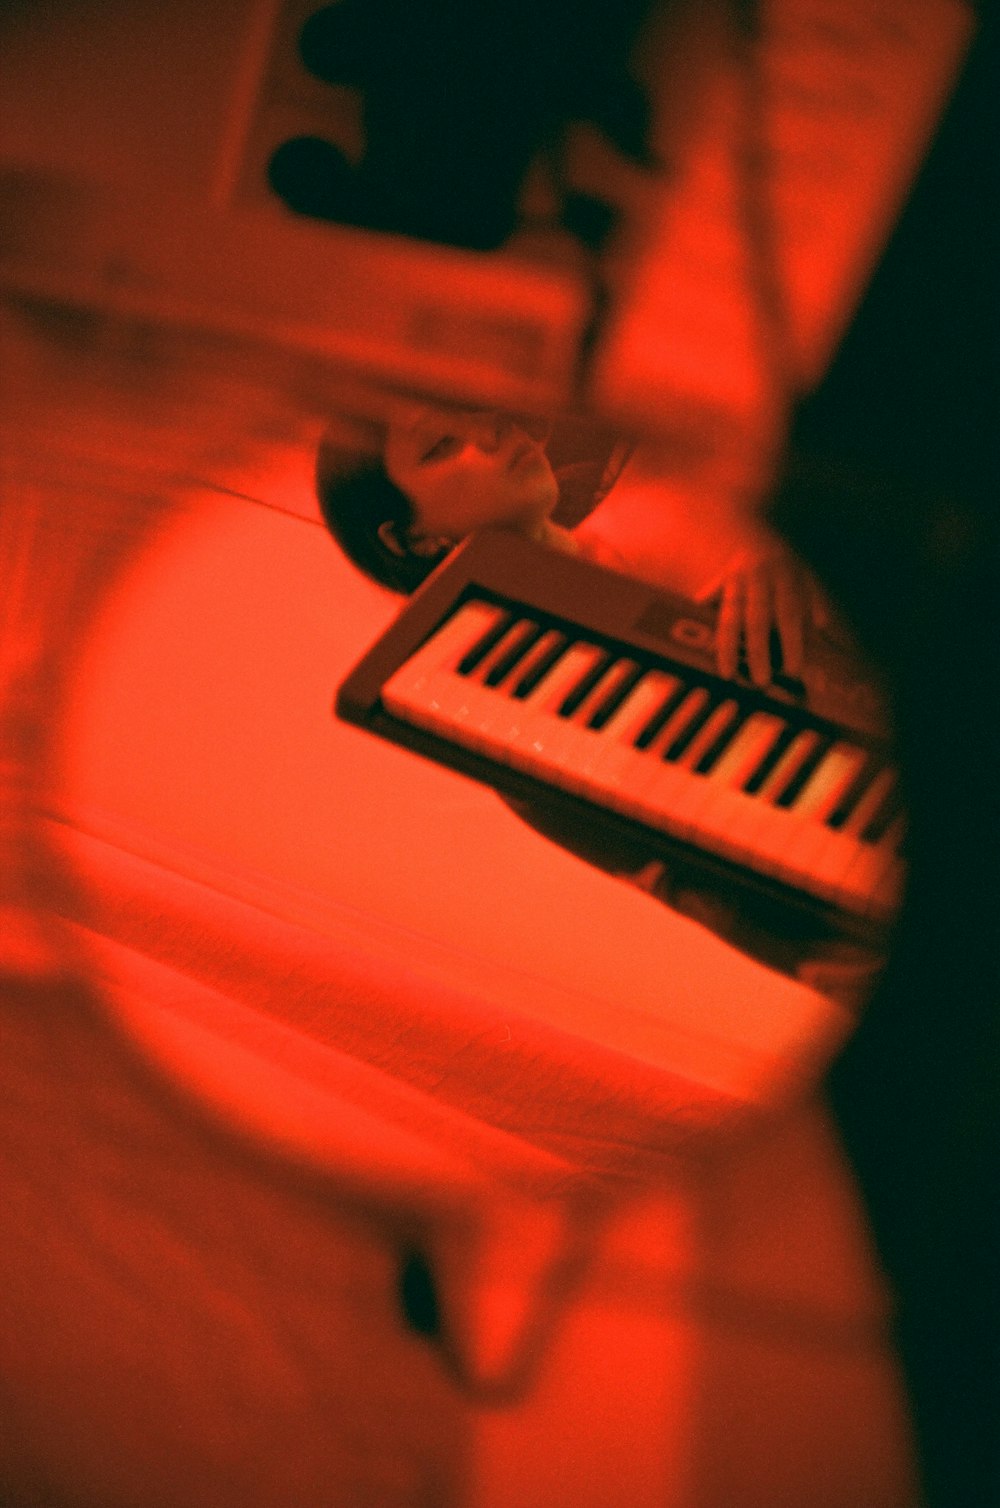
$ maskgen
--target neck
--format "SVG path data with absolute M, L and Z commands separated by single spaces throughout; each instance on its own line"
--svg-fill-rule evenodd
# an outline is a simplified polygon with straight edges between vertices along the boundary
M 551 548 L 574 554 L 578 553 L 578 546 L 570 531 L 552 522 L 550 518 L 546 517 L 539 521 L 536 529 L 531 532 L 530 537 Z

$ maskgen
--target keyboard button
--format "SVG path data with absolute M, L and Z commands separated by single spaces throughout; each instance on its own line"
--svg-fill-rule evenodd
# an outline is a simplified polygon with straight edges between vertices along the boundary
M 589 763 L 589 776 L 599 788 L 607 788 L 609 799 L 622 793 L 629 784 L 634 789 L 651 778 L 656 762 L 644 752 L 636 749 L 635 740 L 657 709 L 676 692 L 679 685 L 677 678 L 658 671 L 649 671 L 635 686 L 600 730 L 596 749 Z
M 594 645 L 585 643 L 574 643 L 558 659 L 524 699 L 527 704 L 538 710 L 555 714 L 565 699 L 596 666 L 604 657 L 604 652 Z
M 832 747 L 833 740 L 828 738 L 819 738 L 798 764 L 794 772 L 774 798 L 774 804 L 783 808 L 792 807 Z
M 718 710 L 720 715 L 717 726 L 713 725 L 711 737 L 698 741 L 699 747 L 696 753 L 692 751 L 685 762 L 698 774 L 707 775 L 734 741 L 747 722 L 748 714 L 737 702 L 725 702 Z
M 614 657 L 609 651 L 598 651 L 598 656 L 592 667 L 566 697 L 558 709 L 559 715 L 565 717 L 571 717 L 590 694 L 614 661 Z
M 679 740 L 682 733 L 705 711 L 710 710 L 710 694 L 706 688 L 696 685 L 676 706 L 653 739 L 646 746 L 646 755 L 660 759 L 667 758 L 668 752 Z
M 568 646 L 569 642 L 564 634 L 555 630 L 550 630 L 540 639 L 522 665 L 510 690 L 510 695 L 518 699 L 526 698 L 537 686 L 542 679 L 555 664 Z
M 772 802 L 797 772 L 802 764 L 810 759 L 819 740 L 819 735 L 810 729 L 796 732 L 764 779 L 757 784 L 753 792 L 760 800 Z
M 785 721 L 772 713 L 756 712 L 751 714 L 737 731 L 733 739 L 707 774 L 707 778 L 721 785 L 744 787 L 772 749 L 786 727 Z
M 867 760 L 867 751 L 845 742 L 837 742 L 830 747 L 794 800 L 793 809 L 798 817 L 808 816 L 818 823 L 825 822 L 838 805 Z
M 493 660 L 488 672 L 483 678 L 483 683 L 490 687 L 499 687 L 514 672 L 527 663 L 526 659 L 542 637 L 544 632 L 540 625 L 529 621 L 520 626 L 520 631 L 516 633 L 503 654 Z
M 445 626 L 444 632 L 449 632 L 452 626 L 457 630 L 467 631 L 464 626 L 468 624 L 468 638 L 463 655 L 453 667 L 460 674 L 464 675 L 475 669 L 480 661 L 509 629 L 515 621 L 515 614 L 494 604 L 477 601 L 472 601 L 462 605 Z
M 628 742 L 638 747 L 643 732 L 664 707 L 682 690 L 681 683 L 675 675 L 651 669 L 644 675 L 622 701 L 602 729 L 605 741 Z
M 439 671 L 458 672 L 471 653 L 478 653 L 488 644 L 494 642 L 494 635 L 506 631 L 512 616 L 509 612 L 483 602 L 469 602 L 460 607 L 388 680 L 382 690 L 382 701 L 386 704 L 386 693 L 393 687 L 397 693 L 404 687 L 409 687 L 412 695 L 426 677 Z
M 617 677 L 614 686 L 602 699 L 590 718 L 589 725 L 592 729 L 599 731 L 603 729 L 636 687 L 646 672 L 642 667 L 629 660 L 620 661 L 622 672 Z
M 841 824 L 841 831 L 856 837 L 861 837 L 868 825 L 877 815 L 895 787 L 896 781 L 895 771 L 883 766 L 877 772 L 865 788 L 850 813 Z
M 785 723 L 778 729 L 776 738 L 769 743 L 765 753 L 743 784 L 742 788 L 748 795 L 755 795 L 770 777 L 793 743 L 798 735 L 793 725 Z
M 837 887 L 837 899 L 840 904 L 873 917 L 884 918 L 890 915 L 901 900 L 905 868 L 890 847 L 859 844 L 859 850 Z
M 663 758 L 673 763 L 682 763 L 693 747 L 698 744 L 702 734 L 719 708 L 715 699 L 707 694 L 703 704 L 697 711 L 694 716 L 688 719 L 684 728 L 673 740 L 664 752 Z
M 739 704 L 733 700 L 726 700 L 713 708 L 684 751 L 674 759 L 678 765 L 701 775 L 701 762 L 706 753 L 719 746 L 724 734 L 731 737 L 740 714 Z
M 826 820 L 829 826 L 836 829 L 841 829 L 849 819 L 875 778 L 884 767 L 883 763 L 869 752 L 860 768 L 845 790 Z
M 577 703 L 572 713 L 568 714 L 576 724 L 591 726 L 594 717 L 630 679 L 635 668 L 634 663 L 628 660 L 617 660 L 608 664 Z
M 860 835 L 863 841 L 869 843 L 880 843 L 902 812 L 901 796 L 898 781 L 894 780 L 887 790 L 882 801 L 863 828 Z
M 485 655 L 481 656 L 475 668 L 467 673 L 466 678 L 487 685 L 491 684 L 491 678 L 499 666 L 504 672 L 513 666 L 527 647 L 536 627 L 530 620 L 515 619 L 492 645 Z
M 644 750 L 650 747 L 661 732 L 675 711 L 689 693 L 690 685 L 676 677 L 671 676 L 667 678 L 671 684 L 665 688 L 665 695 L 642 728 L 635 736 L 634 743 L 637 749 Z

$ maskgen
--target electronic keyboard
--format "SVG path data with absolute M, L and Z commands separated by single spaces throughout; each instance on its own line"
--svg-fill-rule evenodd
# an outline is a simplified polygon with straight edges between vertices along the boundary
M 484 531 L 468 539 L 433 574 L 343 682 L 335 701 L 338 716 L 551 813 L 587 825 L 588 839 L 637 842 L 668 864 L 681 856 L 722 879 L 808 912 L 825 931 L 870 943 L 882 940 L 900 897 L 905 870 L 900 848 L 905 825 L 879 697 L 855 658 L 821 635 L 807 636 L 807 663 L 801 682 L 776 673 L 767 689 L 717 674 L 714 649 L 715 611 L 508 532 Z

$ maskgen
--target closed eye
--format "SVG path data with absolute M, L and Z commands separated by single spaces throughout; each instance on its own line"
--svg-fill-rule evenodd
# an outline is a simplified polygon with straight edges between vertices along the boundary
M 436 461 L 456 452 L 460 443 L 457 437 L 452 435 L 443 435 L 421 456 L 421 464 Z

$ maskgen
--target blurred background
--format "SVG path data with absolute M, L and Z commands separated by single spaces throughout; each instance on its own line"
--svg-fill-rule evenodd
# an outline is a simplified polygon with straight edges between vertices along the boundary
M 11 1504 L 360 1505 L 897 1508 L 919 1502 L 911 1410 L 879 1239 L 820 1092 L 853 1022 L 843 1002 L 777 973 L 527 828 L 488 791 L 332 720 L 334 688 L 399 607 L 340 557 L 323 530 L 312 486 L 316 445 L 330 429 L 348 441 L 400 393 L 560 418 L 584 457 L 620 433 L 649 443 L 662 498 L 622 527 L 677 531 L 693 513 L 728 531 L 773 495 L 796 404 L 819 392 L 929 146 L 975 28 L 965 5 L 779 0 L 767 6 L 488 4 L 193 0 L 10 2 L 3 9 L 0 131 L 2 411 L 0 719 L 3 735 L 4 1204 L 0 1491 Z M 880 625 L 833 551 L 831 583 L 877 651 Z M 927 513 L 956 559 L 974 548 L 955 509 Z M 830 547 L 793 498 L 788 533 L 804 551 Z

